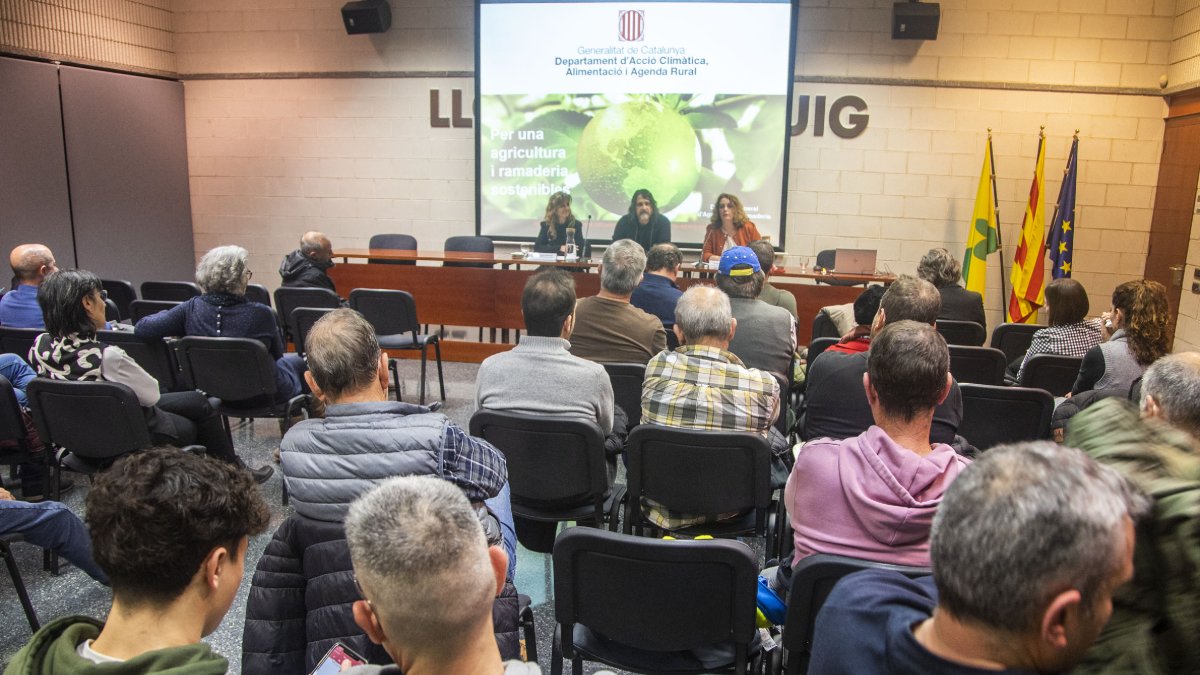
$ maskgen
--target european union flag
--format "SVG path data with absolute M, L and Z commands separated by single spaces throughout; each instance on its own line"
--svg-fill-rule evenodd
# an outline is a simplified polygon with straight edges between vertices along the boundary
M 1052 223 L 1048 245 L 1053 278 L 1057 279 L 1071 276 L 1076 206 L 1076 186 L 1078 151 L 1078 138 L 1076 137 L 1073 141 L 1058 199 L 1058 206 L 1055 217 Z

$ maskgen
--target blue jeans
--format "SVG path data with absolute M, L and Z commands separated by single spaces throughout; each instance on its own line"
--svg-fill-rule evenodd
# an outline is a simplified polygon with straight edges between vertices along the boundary
M 484 502 L 499 522 L 502 530 L 503 546 L 509 559 L 507 574 L 507 579 L 512 581 L 515 577 L 515 569 L 517 564 L 516 547 L 516 534 L 510 500 L 510 487 L 507 481 L 500 492 L 494 497 L 489 499 Z
M 15 354 L 0 354 L 0 373 L 12 384 L 19 405 L 23 408 L 28 408 L 28 401 L 24 391 L 29 381 L 35 378 L 36 374 L 33 370 L 25 361 Z
M 0 500 L 0 534 L 22 534 L 29 543 L 54 551 L 102 584 L 109 585 L 108 577 L 96 564 L 92 557 L 90 536 L 81 520 L 62 503 L 49 501 L 35 504 L 20 501 Z

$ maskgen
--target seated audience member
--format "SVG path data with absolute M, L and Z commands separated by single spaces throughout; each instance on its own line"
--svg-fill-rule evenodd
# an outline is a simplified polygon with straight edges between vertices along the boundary
M 503 662 L 492 635 L 491 603 L 504 586 L 508 559 L 503 549 L 489 545 L 462 492 L 433 477 L 392 478 L 352 503 L 346 526 L 350 553 L 361 599 L 354 603 L 354 619 L 373 641 L 383 646 L 398 665 L 354 667 L 345 672 L 358 675 L 462 673 L 503 673 L 507 675 L 538 675 L 538 665 L 514 660 Z
M 504 456 L 488 442 L 470 436 L 447 417 L 424 406 L 388 400 L 387 356 L 380 348 L 372 325 L 358 312 L 342 308 L 325 315 L 315 323 L 306 342 L 309 371 L 304 374 L 311 389 L 326 405 L 326 418 L 305 420 L 291 427 L 281 442 L 281 466 L 297 513 L 316 520 L 343 522 L 349 503 L 380 480 L 397 475 L 436 474 L 462 488 L 484 519 L 490 506 L 502 515 L 509 513 L 507 496 L 496 500 L 508 483 Z
M 747 366 L 787 376 L 793 360 L 797 342 L 795 320 L 785 309 L 769 305 L 757 299 L 765 279 L 757 257 L 749 247 L 735 247 L 726 251 L 720 258 L 720 264 L 715 278 L 717 287 L 729 296 L 733 318 L 737 321 L 737 330 L 728 347 L 729 351 L 737 355 Z
M 868 355 L 868 373 L 862 383 L 876 424 L 858 436 L 839 441 L 824 439 L 811 441 L 800 447 L 784 495 L 795 544 L 793 565 L 809 555 L 824 553 L 909 566 L 929 566 L 929 531 L 944 492 L 970 462 L 945 444 L 930 444 L 929 437 L 935 407 L 944 400 L 950 389 L 949 353 L 944 339 L 930 325 L 911 321 L 890 322 L 873 340 Z M 790 568 L 782 564 L 774 588 L 784 596 L 790 583 Z
M 33 456 L 32 461 L 18 463 L 17 469 L 21 484 L 22 496 L 25 501 L 33 503 L 41 502 L 45 497 L 45 485 L 48 474 L 48 468 L 44 459 L 44 446 L 38 435 L 28 411 L 29 405 L 25 390 L 28 383 L 36 378 L 36 372 L 17 354 L 0 354 L 0 376 L 10 384 L 19 409 L 21 420 L 24 427 L 24 438 L 30 452 Z M 20 443 L 15 440 L 0 440 L 0 452 L 20 451 Z M 63 479 L 60 483 L 60 490 L 65 490 L 74 485 Z
M 758 299 L 770 305 L 784 308 L 791 314 L 794 320 L 798 318 L 796 299 L 792 293 L 780 289 L 772 285 L 769 281 L 769 277 L 775 269 L 776 254 L 770 242 L 762 239 L 749 243 L 748 246 L 758 258 L 760 267 L 764 275 L 764 283 Z
M 247 603 L 247 619 L 243 637 L 243 664 L 248 672 L 266 672 L 268 668 L 307 673 L 341 635 L 353 649 L 369 644 L 354 627 L 351 606 L 355 597 L 345 546 L 344 524 L 351 502 L 391 476 L 430 475 L 454 485 L 465 494 L 490 540 L 515 555 L 515 533 L 508 496 L 505 458 L 492 445 L 468 435 L 445 416 L 418 405 L 387 400 L 387 358 L 380 348 L 372 325 L 360 314 L 349 309 L 338 309 L 317 320 L 306 341 L 310 387 L 327 404 L 325 418 L 302 421 L 290 428 L 281 443 L 281 465 L 296 514 L 278 528 L 257 567 Z M 502 641 L 501 653 L 518 654 L 516 589 L 510 585 L 497 603 L 496 639 Z
M 960 475 L 946 492 L 933 523 L 930 554 L 934 576 L 913 580 L 893 571 L 869 570 L 850 575 L 836 585 L 817 616 L 809 674 L 893 673 L 898 674 L 1052 673 L 1069 671 L 1082 657 L 1112 613 L 1112 593 L 1133 574 L 1134 520 L 1145 507 L 1145 498 L 1135 494 L 1119 475 L 1076 450 L 1042 442 L 992 448 Z
M 1122 283 L 1113 291 L 1111 311 L 1103 314 L 1105 342 L 1089 349 L 1084 355 L 1079 374 L 1071 393 L 1075 395 L 1091 390 L 1118 389 L 1128 391 L 1151 363 L 1168 352 L 1170 347 L 1169 326 L 1170 316 L 1165 287 L 1156 281 L 1146 280 L 1135 280 Z
M 783 486 L 791 466 L 791 457 L 786 440 L 773 425 L 780 411 L 780 385 L 770 373 L 746 367 L 727 347 L 738 326 L 730 311 L 728 296 L 711 286 L 692 286 L 684 293 L 677 305 L 674 330 L 682 346 L 676 350 L 661 352 L 648 362 L 642 393 L 642 423 L 687 429 L 718 431 L 748 431 L 767 437 L 773 451 L 772 483 L 775 488 Z M 646 499 L 646 515 L 656 526 L 671 529 L 718 520 L 713 516 L 673 513 Z
M 283 260 L 279 269 L 283 287 L 297 287 L 322 288 L 336 292 L 335 282 L 328 276 L 328 270 L 334 266 L 332 245 L 329 239 L 324 233 L 317 231 L 309 231 L 304 234 L 300 243 L 300 248 L 288 254 Z
M 1104 340 L 1101 319 L 1085 319 L 1089 309 L 1089 302 L 1084 286 L 1070 277 L 1052 280 L 1046 287 L 1045 292 L 1048 327 L 1039 330 L 1033 334 L 1031 345 L 1013 374 L 1010 364 L 1010 373 L 1014 382 L 1019 380 L 1029 359 L 1040 354 L 1047 354 L 1080 357 Z
M 574 279 L 571 274 L 555 269 L 545 269 L 528 278 L 522 296 L 522 312 L 527 333 L 512 350 L 490 356 L 480 365 L 476 379 L 476 406 L 481 409 L 593 421 L 610 440 L 606 446 L 614 463 L 625 435 L 625 411 L 615 415 L 614 395 L 609 377 L 603 366 L 570 354 L 568 350 L 573 327 L 576 300 Z
M 960 283 L 962 271 L 961 262 L 955 258 L 944 248 L 933 248 L 923 256 L 918 265 L 917 273 L 920 278 L 934 285 L 941 296 L 941 309 L 937 318 L 943 320 L 970 321 L 978 324 L 986 330 L 986 321 L 981 294 L 964 288 Z
M 22 244 L 11 250 L 10 263 L 17 286 L 0 297 L 0 325 L 15 328 L 44 328 L 42 312 L 37 300 L 38 288 L 46 276 L 58 270 L 53 254 L 46 246 L 39 244 Z
M 720 258 L 725 251 L 734 247 L 748 246 L 751 242 L 761 239 L 761 235 L 753 222 L 749 220 L 739 199 L 734 194 L 721 193 L 714 204 L 710 222 L 706 228 L 702 251 L 701 262 L 708 262 L 713 258 Z
M 806 411 L 802 421 L 802 437 L 806 440 L 825 437 L 837 440 L 859 435 L 873 424 L 871 407 L 861 384 L 868 367 L 868 353 L 849 354 L 826 350 L 809 365 L 807 375 Z M 940 297 L 935 288 L 927 282 L 913 277 L 902 276 L 888 287 L 880 302 L 880 308 L 873 320 L 871 334 L 875 335 L 891 321 L 910 320 L 933 325 L 940 307 Z M 957 384 L 952 380 L 950 394 L 935 409 L 929 439 L 931 443 L 954 444 L 958 426 L 962 418 L 962 400 Z
M 202 394 L 196 391 L 160 393 L 159 383 L 119 347 L 97 342 L 97 331 L 105 325 L 105 304 L 101 296 L 101 283 L 93 273 L 82 270 L 63 270 L 48 277 L 39 287 L 38 300 L 46 320 L 46 332 L 38 336 L 30 353 L 39 376 L 53 379 L 75 381 L 107 381 L 123 384 L 132 389 L 144 411 L 149 432 L 154 442 L 181 447 L 195 443 L 206 446 L 208 454 L 238 466 L 245 466 L 237 456 L 219 417 Z M 271 466 L 264 466 L 250 471 L 257 482 L 264 482 L 275 472 Z
M 620 240 L 609 246 L 604 253 L 601 270 L 601 289 L 598 295 L 579 300 L 576 307 L 575 323 L 570 350 L 573 355 L 600 363 L 643 363 L 666 348 L 666 335 L 661 321 L 654 316 L 629 304 L 631 296 L 641 281 L 646 264 L 646 255 L 640 245 L 630 240 Z
M 613 242 L 628 239 L 635 241 L 649 252 L 653 246 L 671 242 L 671 223 L 658 209 L 657 203 L 650 191 L 645 189 L 638 189 L 632 196 L 628 212 L 619 219 L 616 225 L 612 239 Z
M 580 223 L 574 216 L 571 210 L 571 194 L 559 191 L 550 196 L 534 247 L 535 252 L 560 254 L 565 253 L 568 236 L 568 229 L 574 230 L 574 240 L 579 255 L 583 256 L 587 250 L 587 243 Z
M 151 338 L 162 338 L 182 336 L 232 337 L 255 339 L 263 343 L 276 363 L 276 403 L 285 402 L 301 393 L 305 366 L 303 358 L 294 353 L 284 353 L 284 344 L 274 313 L 265 305 L 247 300 L 245 293 L 253 274 L 248 265 L 248 252 L 240 246 L 221 246 L 208 251 L 197 265 L 195 277 L 204 294 L 140 320 L 135 327 L 136 334 Z M 261 405 L 259 401 L 247 401 L 248 406 Z
M 674 244 L 667 243 L 656 245 L 648 250 L 646 268 L 642 281 L 634 290 L 630 299 L 631 305 L 659 318 L 666 332 L 668 348 L 673 348 L 679 345 L 673 343 L 674 310 L 677 302 L 682 293 L 676 283 L 683 258 L 678 248 Z
M 269 511 L 248 473 L 227 463 L 171 449 L 158 448 L 130 454 L 96 477 L 87 499 L 87 520 L 96 561 L 112 582 L 113 604 L 104 623 L 82 616 L 65 616 L 45 625 L 13 659 L 5 673 L 56 675 L 62 673 L 179 673 L 214 675 L 226 673 L 229 663 L 200 640 L 215 630 L 237 596 L 249 537 L 263 532 L 269 520 Z
M 53 551 L 102 584 L 109 585 L 108 578 L 93 560 L 89 535 L 80 519 L 62 503 L 50 501 L 42 501 L 38 503 L 16 500 L 12 493 L 0 487 L 0 535 L 21 534 L 26 541 L 36 546 Z
M 1200 353 L 1188 352 L 1164 356 L 1149 366 L 1141 382 L 1141 414 L 1118 398 L 1104 399 L 1074 417 L 1067 429 L 1067 442 L 1120 472 L 1154 499 L 1146 531 L 1153 531 L 1153 537 L 1139 537 L 1135 551 L 1137 565 L 1132 583 L 1114 596 L 1114 616 L 1075 673 L 1179 673 L 1192 671 L 1200 662 L 1200 643 L 1195 638 L 1200 622 L 1200 514 Z
M 838 343 L 830 346 L 825 350 L 850 354 L 866 352 L 870 348 L 871 330 L 871 325 L 878 312 L 881 301 L 886 289 L 881 285 L 872 285 L 863 291 L 853 303 L 853 313 L 856 325 L 853 329 L 845 334 Z

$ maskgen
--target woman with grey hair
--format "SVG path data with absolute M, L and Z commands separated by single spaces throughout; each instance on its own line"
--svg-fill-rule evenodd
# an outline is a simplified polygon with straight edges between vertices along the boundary
M 136 334 L 154 338 L 185 336 L 239 337 L 256 339 L 262 342 L 276 362 L 276 402 L 286 401 L 302 392 L 304 360 L 295 353 L 284 354 L 284 345 L 274 314 L 268 306 L 246 300 L 245 293 L 253 274 L 248 265 L 246 249 L 238 246 L 221 246 L 206 252 L 197 265 L 195 279 L 205 293 L 171 308 L 144 318 L 136 324 Z M 262 402 L 246 402 L 252 406 Z
M 934 285 L 941 295 L 942 304 L 938 320 L 974 321 L 986 330 L 987 326 L 981 294 L 964 288 L 960 284 L 962 268 L 961 263 L 944 248 L 933 248 L 923 256 L 918 265 L 917 273 L 920 278 Z

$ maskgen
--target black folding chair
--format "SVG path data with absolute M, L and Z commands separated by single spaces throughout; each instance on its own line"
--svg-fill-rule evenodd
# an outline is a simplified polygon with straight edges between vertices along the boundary
M 480 409 L 470 418 L 470 433 L 491 443 L 505 455 L 510 483 L 513 514 L 516 518 L 541 523 L 577 522 L 602 527 L 606 522 L 615 532 L 620 501 L 624 493 L 624 486 L 613 486 L 609 477 L 604 445 L 604 434 L 594 422 L 575 419 L 565 419 Z M 529 527 L 529 536 L 523 536 L 525 528 L 518 527 L 518 536 L 527 549 L 548 553 L 550 548 L 536 536 L 545 528 Z
M 932 572 L 927 568 L 901 566 L 856 559 L 837 555 L 819 554 L 804 558 L 792 569 L 791 586 L 787 601 L 787 613 L 783 628 L 782 649 L 772 666 L 771 672 L 799 675 L 807 672 L 811 653 L 813 636 L 817 615 L 836 583 L 844 577 L 855 572 L 870 569 L 895 571 L 911 578 L 927 576 Z
M 0 353 L 9 353 L 14 354 L 29 362 L 29 353 L 37 337 L 44 331 L 41 329 L 0 326 Z
M 1006 361 L 1010 363 L 1019 358 L 1023 358 L 1028 351 L 1035 332 L 1047 327 L 1043 325 L 1018 323 L 1004 323 L 995 327 L 990 338 L 989 346 L 999 349 L 1005 353 Z
M 608 373 L 614 396 L 615 403 L 625 412 L 627 419 L 627 429 L 631 430 L 635 426 L 641 423 L 641 398 L 642 388 L 645 378 L 645 364 L 631 363 L 607 363 L 602 365 Z
M 752 643 L 755 633 L 757 560 L 750 548 L 738 541 L 668 541 L 636 537 L 587 528 L 573 528 L 560 534 L 553 549 L 554 611 L 557 624 L 552 646 L 551 674 L 561 675 L 565 658 L 571 660 L 573 674 L 581 675 L 584 660 L 601 662 L 619 669 L 641 673 L 759 672 L 760 648 Z
M 359 312 L 374 326 L 381 348 L 385 350 L 419 350 L 421 354 L 420 371 L 419 400 L 423 406 L 425 400 L 427 349 L 432 344 L 435 350 L 441 399 L 446 399 L 439 335 L 433 334 L 418 333 L 420 325 L 417 316 L 417 308 L 411 294 L 405 291 L 378 289 L 354 289 L 350 295 L 350 306 Z M 401 393 L 398 371 L 398 359 L 389 358 L 389 368 L 392 372 L 398 401 Z
M 104 381 L 63 381 L 39 377 L 29 382 L 26 392 L 35 426 L 43 443 L 61 448 L 50 461 L 53 470 L 51 480 L 53 497 L 57 500 L 60 493 L 61 472 L 63 468 L 89 475 L 108 467 L 119 457 L 134 451 L 151 447 L 152 443 L 143 410 L 133 390 L 123 384 Z
M 840 337 L 820 337 L 812 340 L 808 347 L 806 362 L 810 366 L 820 354 L 830 347 L 836 344 L 840 341 Z
M 131 303 L 138 298 L 135 289 L 129 281 L 113 279 L 101 279 L 102 288 L 106 291 L 109 300 L 116 305 L 120 318 L 127 319 L 131 316 Z
M 403 234 L 376 234 L 369 239 L 368 248 L 373 249 L 381 249 L 403 251 L 416 251 L 418 243 L 414 236 Z M 416 265 L 415 261 L 403 261 L 374 258 L 368 258 L 367 262 L 373 264 L 385 264 Z
M 467 236 L 451 236 L 444 241 L 444 252 L 466 252 L 494 254 L 494 244 L 491 238 L 487 237 Z M 491 263 L 444 261 L 443 267 L 461 267 L 491 269 L 495 265 Z
M 979 324 L 971 321 L 962 321 L 937 319 L 935 326 L 936 328 L 949 345 L 982 346 L 986 338 L 985 328 Z
M 36 632 L 40 629 L 41 625 L 26 589 L 21 573 L 9 544 L 13 542 L 23 541 L 23 537 L 18 534 L 0 535 L 0 557 L 3 557 L 6 566 L 14 586 L 23 610 L 32 632 Z
M 752 535 L 767 537 L 767 556 L 772 557 L 775 547 L 772 531 L 768 526 L 773 507 L 771 483 L 771 450 L 765 437 L 750 432 L 702 431 L 640 424 L 630 434 L 626 443 L 628 492 L 625 507 L 623 532 L 641 534 L 646 527 L 661 530 L 643 515 L 642 498 L 649 498 L 673 512 L 712 516 L 728 513 L 742 513 L 728 520 L 666 530 L 682 536 L 706 534 L 716 537 Z
M 1078 376 L 1082 358 L 1047 354 L 1039 354 L 1032 357 L 1026 362 L 1018 384 L 1023 387 L 1044 389 L 1055 396 L 1064 396 L 1071 391 Z
M 330 308 L 298 307 L 292 311 L 289 322 L 295 332 L 293 342 L 296 352 L 302 355 L 306 354 L 306 347 L 305 342 L 309 332 L 317 321 L 326 314 L 335 310 Z
M 1054 404 L 1053 396 L 1047 390 L 1032 388 L 997 386 L 963 383 L 959 386 L 962 397 L 963 415 L 957 431 L 962 436 L 980 451 L 1005 443 L 1045 439 L 1049 437 Z
M 143 318 L 156 314 L 160 312 L 169 310 L 182 303 L 178 301 L 152 300 L 141 299 L 132 302 L 130 308 L 130 320 L 134 325 Z
M 271 295 L 267 288 L 260 284 L 248 284 L 246 290 L 245 296 L 248 301 L 255 302 L 271 307 L 272 303 Z
M 1004 353 L 997 349 L 979 346 L 969 346 L 950 344 L 949 348 L 950 364 L 950 372 L 958 383 L 971 383 L 993 385 L 1002 385 L 1006 366 Z
M 811 339 L 827 337 L 840 338 L 841 335 L 834 320 L 823 308 L 814 317 L 812 325 Z
M 279 287 L 274 294 L 275 304 L 278 314 L 288 324 L 283 327 L 284 337 L 295 343 L 295 328 L 290 322 L 295 309 L 301 307 L 335 309 L 341 307 L 341 301 L 337 294 L 327 289 L 319 288 Z
M 141 299 L 148 300 L 183 302 L 195 297 L 202 295 L 202 290 L 195 282 L 185 281 L 146 281 L 141 284 Z
M 149 338 L 127 331 L 117 331 L 103 330 L 97 332 L 97 340 L 103 344 L 119 347 L 160 383 L 160 390 L 167 392 L 180 390 L 178 367 L 174 362 L 172 352 L 165 340 L 156 338 Z

